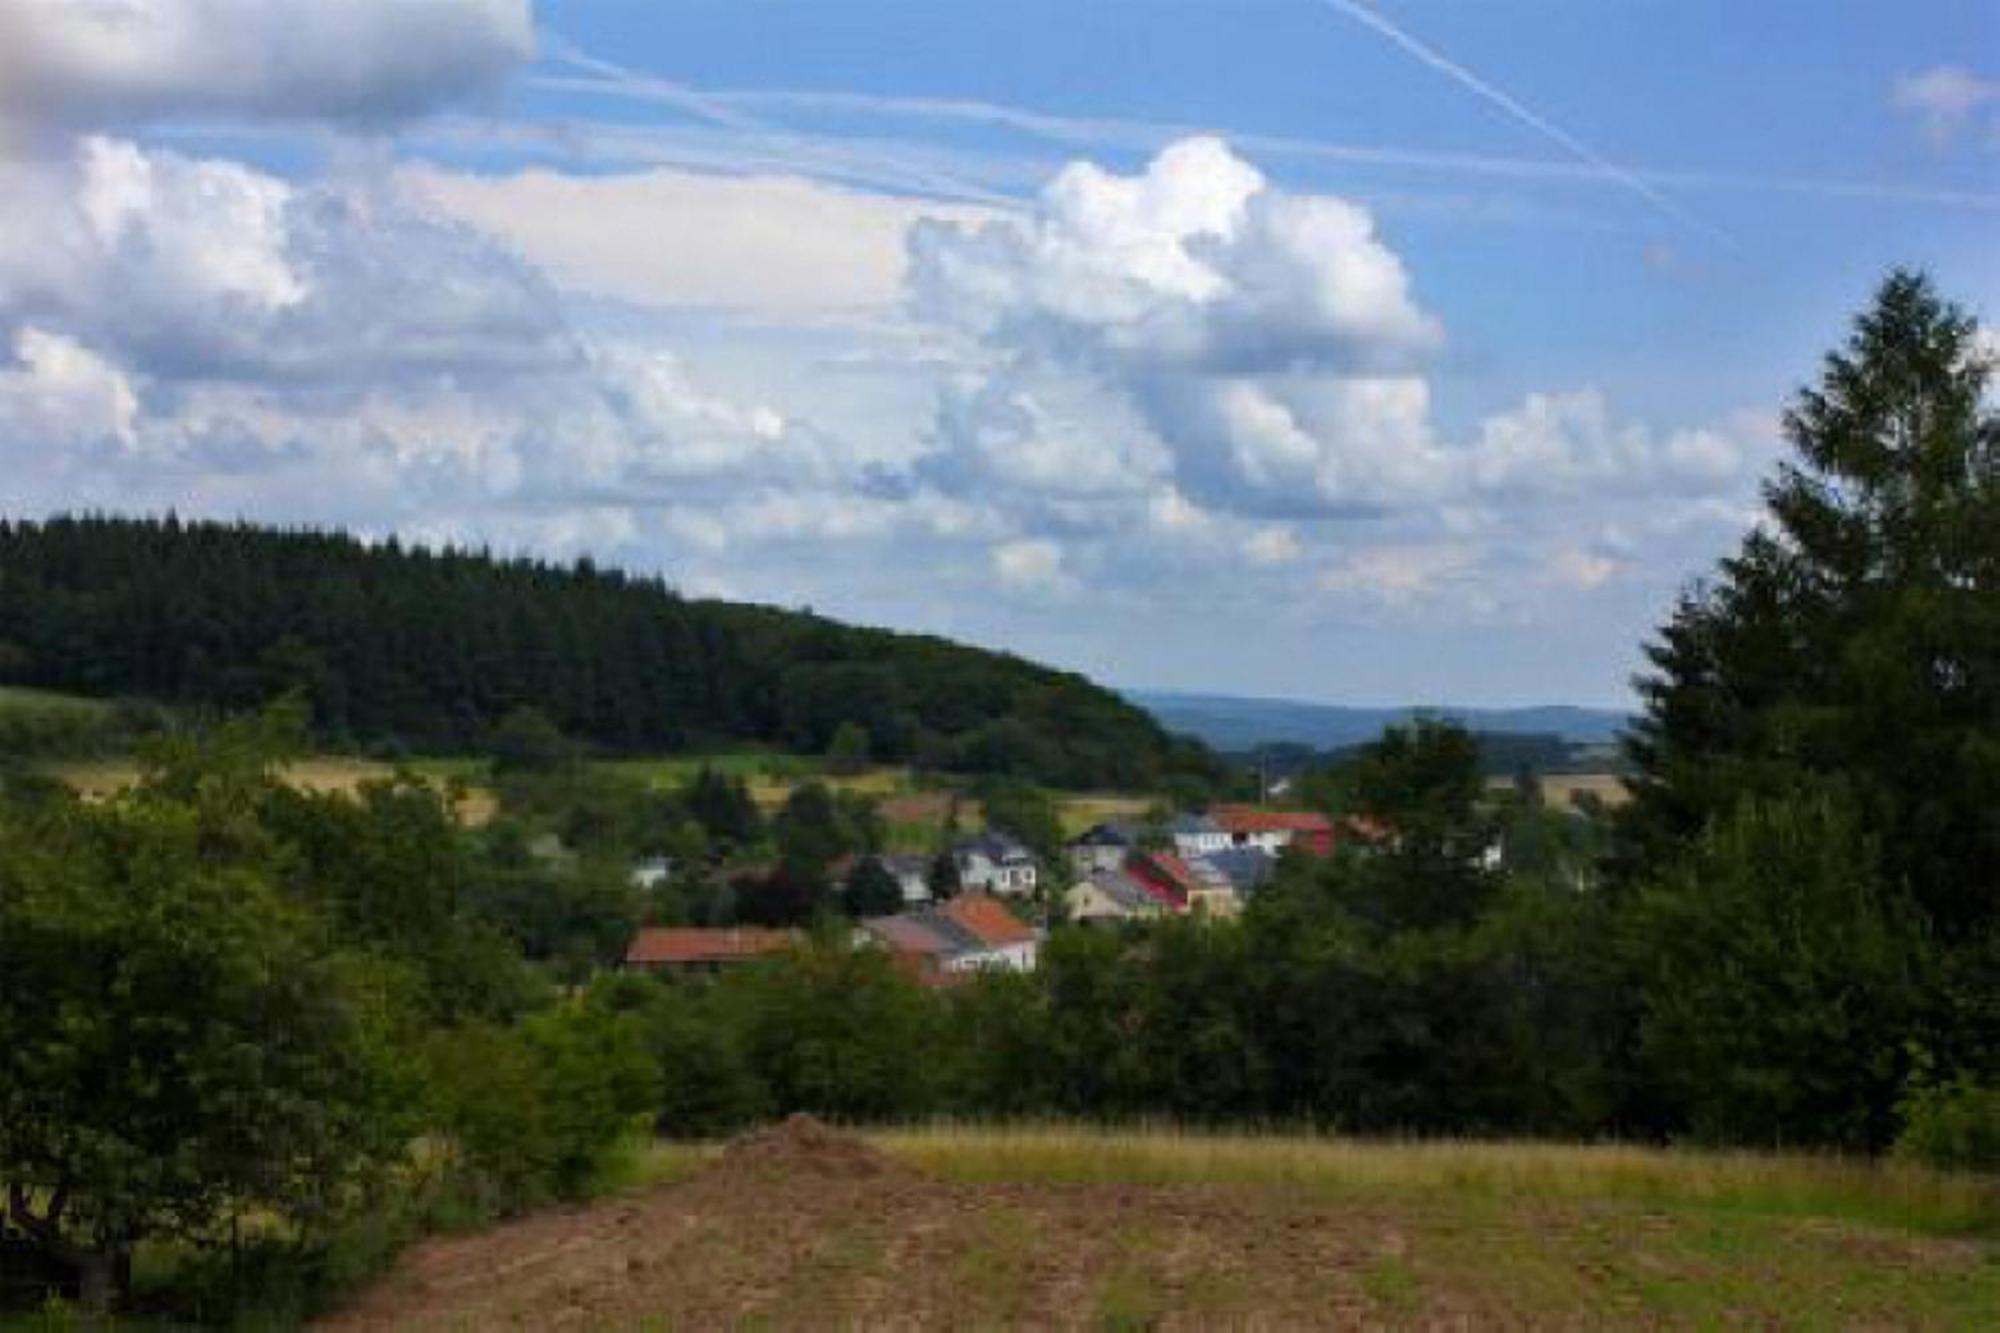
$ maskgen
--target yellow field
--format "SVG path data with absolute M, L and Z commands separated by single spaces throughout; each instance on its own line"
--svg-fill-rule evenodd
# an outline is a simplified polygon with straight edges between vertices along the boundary
M 1517 1141 L 1359 1139 L 1289 1133 L 1211 1132 L 1170 1127 L 1108 1128 L 1075 1125 L 1011 1126 L 941 1124 L 869 1133 L 869 1140 L 891 1155 L 949 1179 L 982 1182 L 1224 1184 L 1300 1187 L 1326 1192 L 1444 1191 L 1455 1195 L 1516 1199 L 1613 1199 L 1664 1206 L 1689 1206 L 1861 1220 L 1939 1235 L 2000 1231 L 2000 1178 L 1942 1171 L 1893 1160 L 1818 1155 Z M 662 1151 L 665 1170 L 684 1169 L 686 1148 L 668 1144 Z
M 1087 793 L 1057 798 L 1065 834 L 1074 837 L 1099 823 L 1114 820 L 1141 821 L 1155 802 L 1151 797 L 1128 793 Z
M 341 756 L 315 756 L 287 763 L 280 771 L 284 782 L 305 791 L 352 793 L 365 782 L 386 780 L 394 775 L 394 766 L 377 761 Z M 130 787 L 138 781 L 139 765 L 130 759 L 54 761 L 42 768 L 86 797 L 94 800 Z M 468 789 L 456 808 L 461 823 L 477 827 L 491 820 L 497 808 L 492 792 L 477 787 Z M 442 784 L 444 779 L 434 775 L 430 779 Z
M 1607 773 L 1542 775 L 1539 780 L 1543 800 L 1546 805 L 1556 808 L 1572 808 L 1585 795 L 1593 796 L 1606 808 L 1615 809 L 1631 802 L 1631 794 L 1622 777 Z M 1493 790 L 1509 789 L 1514 785 L 1511 778 L 1500 777 L 1489 780 L 1488 787 Z

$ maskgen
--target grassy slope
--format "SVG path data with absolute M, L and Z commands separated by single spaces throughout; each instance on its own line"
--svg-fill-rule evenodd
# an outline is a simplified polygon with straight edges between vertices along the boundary
M 1796 1155 L 1516 1143 L 1360 1141 L 1283 1135 L 944 1126 L 871 1133 L 873 1144 L 941 1179 L 969 1186 L 1058 1190 L 1050 1199 L 1164 1188 L 1167 1200 L 1213 1196 L 1261 1234 L 1290 1235 L 1329 1208 L 1378 1240 L 1358 1270 L 1326 1276 L 1390 1326 L 1459 1311 L 1500 1312 L 1526 1324 L 1716 1326 L 1979 1328 L 2000 1308 L 2000 1179 L 1934 1172 L 1906 1164 Z M 1211 1242 L 1197 1233 L 1132 1237 L 1120 1261 L 1095 1273 L 1089 1299 L 1099 1325 L 1250 1323 L 1299 1312 L 1265 1290 L 1311 1295 L 1298 1263 L 1208 1271 L 1186 1259 Z M 982 1241 L 995 1272 L 1026 1273 L 1074 1238 L 992 1227 Z M 703 1149 L 662 1144 L 639 1163 L 641 1178 L 679 1180 L 705 1160 Z M 844 1289 L 895 1280 L 888 1268 L 836 1274 Z

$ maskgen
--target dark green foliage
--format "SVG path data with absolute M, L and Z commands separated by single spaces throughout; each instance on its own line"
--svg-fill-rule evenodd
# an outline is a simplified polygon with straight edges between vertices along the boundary
M 773 823 L 772 829 L 784 871 L 799 881 L 825 886 L 830 865 L 842 856 L 879 851 L 884 831 L 871 803 L 850 793 L 836 793 L 823 783 L 814 781 L 794 787 Z
M 1063 851 L 1065 838 L 1057 805 L 1047 793 L 1030 784 L 1000 779 L 986 779 L 975 786 L 974 793 L 983 806 L 988 827 L 1011 834 L 1034 852 L 1044 867 L 1055 867 L 1067 863 Z
M 309 1221 L 331 1206 L 343 1182 L 370 1158 L 398 1149 L 378 995 L 369 970 L 341 953 L 309 910 L 287 897 L 282 849 L 238 803 L 255 774 L 218 765 L 202 783 L 186 765 L 114 801 L 90 807 L 69 799 L 9 810 L 0 826 L 0 1181 L 10 1193 L 8 1225 L 81 1272 L 89 1303 L 110 1301 L 122 1259 L 140 1239 L 162 1233 L 213 1238 L 230 1217 L 251 1208 Z
M 1358 917 L 1389 930 L 1462 925 L 1479 916 L 1501 881 L 1483 862 L 1500 833 L 1484 804 L 1477 746 L 1471 734 L 1455 724 L 1422 717 L 1408 726 L 1390 726 L 1378 741 L 1362 747 L 1321 784 L 1321 790 L 1341 794 L 1336 813 L 1364 815 L 1391 833 L 1386 846 L 1368 849 L 1346 863 L 1336 885 L 1344 905 Z
M 575 766 L 581 757 L 576 748 L 539 707 L 519 707 L 510 711 L 494 728 L 486 739 L 484 748 L 491 757 L 494 776 L 503 777 L 517 773 L 538 774 L 557 773 Z
M 1910 1091 L 1898 1108 L 1902 1124 L 1895 1146 L 1897 1154 L 1941 1169 L 1969 1170 L 2000 1174 L 2000 1086 L 1982 1085 L 1963 1075 L 1949 1083 L 1919 1084 Z
M 936 1003 L 877 949 L 855 949 L 838 939 L 817 942 L 780 961 L 744 968 L 721 979 L 713 1002 L 776 1115 L 801 1110 L 832 1118 L 862 1120 L 921 1115 L 933 1110 L 944 1053 Z
M 904 903 L 900 884 L 876 856 L 866 856 L 857 860 L 841 892 L 842 911 L 852 919 L 859 920 L 892 914 L 902 910 Z
M 510 1029 L 477 1025 L 442 1031 L 433 1036 L 428 1053 L 430 1112 L 486 1206 L 505 1213 L 548 1197 L 574 1197 L 588 1185 L 604 1154 L 637 1117 L 654 1110 L 661 1072 L 647 1044 L 646 1026 L 639 1016 L 587 1001 L 547 1010 Z
M 1733 1086 L 1744 1110 L 1765 1098 L 1789 1118 L 1764 1132 L 1880 1145 L 1892 1115 L 1897 1045 L 1917 1041 L 1949 1076 L 2000 1077 L 2000 668 L 2000 422 L 1987 395 L 1992 373 L 1968 314 L 1940 300 L 1924 277 L 1895 273 L 1814 386 L 1801 391 L 1784 424 L 1796 454 L 1765 489 L 1771 521 L 1682 602 L 1649 651 L 1653 672 L 1638 683 L 1647 708 L 1630 741 L 1636 799 L 1621 822 L 1621 885 L 1680 902 L 1661 928 L 1722 940 L 1731 919 L 1778 922 L 1816 892 L 1853 920 L 1811 924 L 1811 949 L 1786 984 L 1803 987 L 1796 1087 L 1745 1088 L 1747 1081 L 1790 1082 L 1767 1065 L 1783 1052 L 1749 1052 Z M 1867 830 L 1868 873 L 1785 854 L 1777 828 L 1757 840 L 1741 821 L 1807 818 L 1785 809 L 1798 793 L 1831 793 L 1842 831 Z M 1767 981 L 1748 974 L 1710 986 L 1716 1014 L 1748 1013 Z M 1816 1051 L 1859 1022 L 1868 1036 L 1842 1073 L 1826 1068 Z M 1888 986 L 1897 1003 L 1863 1016 L 1858 997 Z M 1802 879 L 1750 881 L 1744 858 Z M 1743 1039 L 1785 1045 L 1784 1036 L 1753 1022 Z M 1729 1132 L 1750 1132 L 1737 1110 L 1685 1111 L 1725 1117 Z M 1827 1111 L 1817 1130 L 1803 1121 L 1815 1105 Z M 1890 985 L 1900 966 L 1916 980 Z
M 962 888 L 961 879 L 956 860 L 949 850 L 941 850 L 933 857 L 927 873 L 926 882 L 932 897 L 940 902 L 956 897 Z
M 590 859 L 555 862 L 533 855 L 525 828 L 500 820 L 478 837 L 468 870 L 463 909 L 503 931 L 520 955 L 536 963 L 556 963 L 564 980 L 583 980 L 594 970 L 617 962 L 643 916 L 644 905 L 621 863 Z
M 696 774 L 684 796 L 688 811 L 714 842 L 734 846 L 748 846 L 764 835 L 762 816 L 742 779 L 725 774 L 705 765 Z
M 1861 834 L 1855 813 L 1831 797 L 1802 796 L 1774 802 L 1749 801 L 1714 826 L 1678 872 L 1642 898 L 1635 911 L 1645 1002 L 1642 1036 L 1650 1062 L 1668 1084 L 1672 1100 L 1700 1136 L 1725 1142 L 1828 1143 L 1853 1148 L 1881 1149 L 1895 1132 L 1891 1111 L 1907 1071 L 1904 1046 L 1919 1011 L 1924 942 L 1908 901 L 1885 887 L 1876 843 Z
M 686 1139 L 718 1137 L 732 1132 L 768 1114 L 770 1096 L 763 1082 L 752 1071 L 741 1043 L 722 1015 L 722 997 L 710 987 L 662 985 L 644 1013 L 649 1045 L 661 1071 L 661 1092 L 654 1123 L 659 1134 Z
M 842 626 L 808 614 L 678 597 L 665 584 L 579 563 L 571 568 L 385 543 L 369 547 L 342 535 L 202 523 L 70 518 L 0 524 L 0 681 L 221 708 L 243 708 L 291 692 L 307 701 L 318 730 L 330 736 L 464 752 L 490 743 L 531 764 L 548 759 L 546 729 L 525 726 L 518 710 L 535 709 L 560 733 L 611 751 L 679 749 L 697 742 L 755 741 L 841 756 L 1021 777 L 1058 786 L 1149 786 L 1179 772 L 1213 776 L 1216 762 L 1199 746 L 1173 740 L 1143 711 L 1078 676 L 931 638 Z
M 871 743 L 868 729 L 850 721 L 841 723 L 835 730 L 826 750 L 828 771 L 835 776 L 853 776 L 866 770 L 871 760 Z

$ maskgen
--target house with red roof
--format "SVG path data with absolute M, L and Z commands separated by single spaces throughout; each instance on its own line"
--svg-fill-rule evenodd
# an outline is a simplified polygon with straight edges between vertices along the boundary
M 860 940 L 888 950 L 900 965 L 925 984 L 941 985 L 982 970 L 1032 971 L 1037 964 L 1042 933 L 1013 915 L 995 896 L 969 891 L 932 907 L 864 921 L 859 928 Z
M 1326 856 L 1332 854 L 1338 841 L 1335 825 L 1327 815 L 1312 811 L 1282 811 L 1242 805 L 1216 806 L 1210 813 L 1211 818 L 1227 832 L 1234 846 L 1255 846 L 1274 854 L 1286 847 L 1294 847 L 1311 855 Z
M 624 964 L 629 969 L 674 975 L 711 973 L 787 951 L 799 942 L 798 932 L 742 927 L 722 928 L 650 927 L 639 930 L 626 951 Z

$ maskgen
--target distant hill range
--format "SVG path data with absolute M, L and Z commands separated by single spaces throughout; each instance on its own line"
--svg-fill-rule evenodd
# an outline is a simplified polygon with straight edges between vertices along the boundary
M 1355 707 L 1222 695 L 1130 690 L 1124 696 L 1153 714 L 1168 730 L 1196 737 L 1219 751 L 1241 753 L 1271 745 L 1304 745 L 1320 751 L 1340 749 L 1374 740 L 1388 725 L 1406 722 L 1421 712 L 1445 717 L 1479 733 L 1552 736 L 1577 747 L 1612 744 L 1631 719 L 1619 711 L 1562 705 L 1491 709 L 1452 707 Z
M 856 736 L 873 759 L 935 770 L 1020 777 L 1055 786 L 1155 788 L 1178 776 L 1211 781 L 1221 772 L 1205 748 L 1173 738 L 1144 710 L 1079 675 L 932 637 L 845 625 L 800 611 L 682 597 L 661 580 L 594 565 L 497 559 L 484 552 L 362 541 L 340 533 L 162 519 L 88 517 L 0 523 L 0 685 L 231 711 L 289 693 L 305 700 L 322 735 L 346 746 L 452 753 L 480 748 L 514 709 L 537 708 L 569 735 L 609 752 L 643 753 L 752 744 L 817 754 Z

